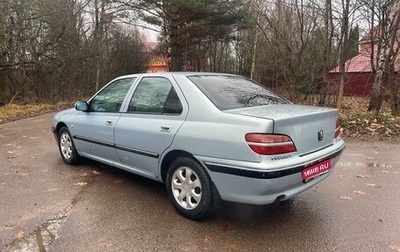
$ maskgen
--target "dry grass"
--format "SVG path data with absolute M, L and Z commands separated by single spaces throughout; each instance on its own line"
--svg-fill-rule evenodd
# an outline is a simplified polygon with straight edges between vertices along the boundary
M 61 103 L 49 104 L 46 103 L 42 104 L 34 104 L 24 105 L 14 104 L 10 104 L 0 107 L 0 124 L 7 122 L 16 120 L 24 118 L 38 115 L 54 111 L 73 106 L 71 102 L 59 102 Z

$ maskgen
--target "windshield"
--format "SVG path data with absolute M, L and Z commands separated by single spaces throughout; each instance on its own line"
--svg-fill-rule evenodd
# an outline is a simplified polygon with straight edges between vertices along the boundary
M 215 75 L 196 75 L 187 77 L 214 103 L 214 105 L 221 110 L 225 110 L 266 105 L 277 104 L 286 104 L 291 102 L 270 91 L 259 84 L 249 79 L 239 76 Z

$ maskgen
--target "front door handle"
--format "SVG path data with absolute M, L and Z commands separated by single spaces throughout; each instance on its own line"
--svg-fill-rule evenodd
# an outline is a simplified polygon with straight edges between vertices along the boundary
M 105 124 L 108 126 L 110 126 L 114 123 L 112 121 L 108 120 L 106 120 Z

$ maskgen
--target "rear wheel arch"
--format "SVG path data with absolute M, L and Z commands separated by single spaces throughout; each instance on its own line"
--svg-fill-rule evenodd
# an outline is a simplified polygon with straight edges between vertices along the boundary
M 161 177 L 161 181 L 166 184 L 166 179 L 168 171 L 173 161 L 179 157 L 187 157 L 191 158 L 200 164 L 206 171 L 208 174 L 208 171 L 203 163 L 201 162 L 188 152 L 181 150 L 174 150 L 169 152 L 169 153 L 165 155 L 162 161 L 160 171 Z M 211 181 L 213 185 L 216 203 L 219 203 L 216 201 L 221 201 L 221 198 L 217 189 L 214 183 L 211 178 Z
M 189 157 L 197 161 L 198 163 L 198 161 L 194 156 L 189 153 L 185 151 L 179 150 L 173 150 L 166 154 L 162 161 L 160 170 L 161 178 L 162 182 L 166 183 L 166 179 L 168 171 L 173 161 L 179 157 Z

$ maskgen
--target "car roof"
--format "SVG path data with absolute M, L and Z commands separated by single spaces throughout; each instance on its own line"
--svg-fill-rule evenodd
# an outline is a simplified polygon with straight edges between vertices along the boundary
M 218 76 L 222 76 L 220 75 L 229 76 L 239 76 L 237 75 L 224 73 L 206 72 L 157 72 L 153 73 L 143 73 L 131 74 L 120 76 L 114 79 L 119 79 L 132 77 L 149 76 L 166 76 L 164 77 L 178 75 L 189 77 L 187 76 L 211 76 L 209 75 Z

